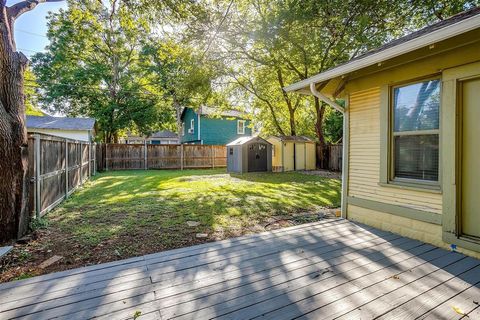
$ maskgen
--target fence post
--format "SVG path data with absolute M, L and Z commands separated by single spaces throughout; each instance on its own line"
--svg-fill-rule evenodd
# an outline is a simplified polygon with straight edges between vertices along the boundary
M 41 167 L 41 148 L 40 144 L 41 142 L 40 138 L 41 139 L 39 134 L 35 134 L 34 137 L 34 147 L 35 153 L 34 151 L 35 159 L 35 195 L 36 199 L 35 204 L 36 208 L 36 217 L 38 220 L 41 216 L 41 198 L 40 181 L 41 171 L 40 173 Z
M 66 138 L 65 143 L 65 179 L 66 183 L 65 188 L 65 199 L 69 198 L 68 197 L 69 189 L 69 184 L 68 180 L 69 174 L 69 148 L 68 141 Z
M 92 163 L 92 144 L 90 140 L 88 147 L 89 148 L 89 152 L 88 169 L 88 174 L 90 178 L 92 175 L 92 169 L 91 171 Z
M 180 163 L 181 161 L 180 165 L 180 169 L 183 170 L 184 158 L 184 146 L 183 144 L 179 145 L 181 146 Z
M 83 176 L 82 172 L 83 166 L 83 145 L 80 141 L 80 173 L 79 171 L 80 175 L 80 178 L 79 185 L 82 185 L 83 183 Z M 78 143 L 77 144 L 78 146 Z
M 148 169 L 147 156 L 147 143 L 145 138 L 144 143 L 144 167 L 146 171 Z
M 96 175 L 97 167 L 97 163 L 96 159 L 97 154 L 96 149 L 97 144 L 95 143 L 93 143 L 93 156 L 94 154 L 93 161 L 93 173 L 94 177 Z
M 215 150 L 213 145 L 211 146 L 212 158 L 212 169 L 216 168 L 215 167 Z
M 105 171 L 108 171 L 108 162 L 107 153 L 107 149 L 108 143 L 105 143 L 105 158 L 104 156 L 105 164 Z

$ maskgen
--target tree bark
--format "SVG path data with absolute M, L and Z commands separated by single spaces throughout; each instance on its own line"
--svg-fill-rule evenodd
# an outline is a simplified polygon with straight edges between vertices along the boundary
M 179 142 L 183 141 L 182 140 L 182 124 L 181 117 L 182 109 L 180 104 L 175 95 L 174 93 L 173 98 L 173 106 L 175 110 L 176 114 L 177 132 Z
M 316 119 L 315 126 L 315 130 L 317 137 L 318 141 L 317 156 L 317 164 L 320 168 L 324 168 L 326 164 L 326 160 L 324 156 L 325 152 L 325 140 L 323 132 L 323 119 L 325 110 L 325 106 L 323 102 L 320 103 L 319 99 L 316 97 L 314 98 L 315 102 Z
M 25 110 L 23 90 L 23 74 L 28 62 L 27 58 L 21 53 L 15 52 L 15 46 L 13 38 L 13 26 L 14 20 L 9 16 L 7 7 L 2 5 L 0 21 L 0 138 L 0 148 L 2 155 L 0 162 L 0 243 L 17 237 L 26 231 L 23 222 L 28 215 L 27 211 L 28 187 L 27 175 L 28 163 L 28 155 L 27 134 L 25 124 Z
M 14 36 L 14 22 L 20 15 L 35 8 L 40 3 L 60 0 L 30 0 L 22 1 L 10 7 L 6 7 L 6 0 L 0 0 L 0 151 L 2 155 L 0 162 L 0 243 L 16 238 L 24 234 L 27 230 L 29 222 L 28 195 L 28 144 L 25 120 L 24 72 L 29 60 L 21 53 L 16 51 Z

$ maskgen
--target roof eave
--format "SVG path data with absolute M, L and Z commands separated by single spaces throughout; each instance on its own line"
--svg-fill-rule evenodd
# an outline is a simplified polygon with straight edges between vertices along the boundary
M 287 92 L 298 91 L 304 93 L 310 92 L 309 87 L 311 83 L 318 83 L 342 76 L 350 73 L 390 59 L 450 38 L 475 29 L 480 28 L 480 15 L 476 15 L 459 22 L 431 32 L 395 46 L 353 61 L 340 66 L 318 74 L 309 78 L 283 88 Z

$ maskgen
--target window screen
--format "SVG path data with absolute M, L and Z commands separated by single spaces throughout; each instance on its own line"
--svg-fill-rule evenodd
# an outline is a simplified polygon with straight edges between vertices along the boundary
M 399 87 L 393 88 L 393 132 L 392 136 L 393 142 L 393 174 L 394 178 L 403 178 L 430 181 L 438 181 L 439 169 L 439 120 L 440 98 L 440 79 L 434 79 Z

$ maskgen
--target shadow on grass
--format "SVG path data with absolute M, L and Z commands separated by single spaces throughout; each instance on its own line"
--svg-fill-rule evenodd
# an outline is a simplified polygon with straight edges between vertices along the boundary
M 235 175 L 226 174 L 224 169 L 211 170 L 157 171 L 128 171 L 103 173 L 49 215 L 49 219 L 59 228 L 75 237 L 79 242 L 94 246 L 113 237 L 116 242 L 123 237 L 130 247 L 136 245 L 129 243 L 128 238 L 133 238 L 154 246 L 156 250 L 178 247 L 195 240 L 194 233 L 199 232 L 212 234 L 219 232 L 227 236 L 241 234 L 251 226 L 265 223 L 270 218 L 278 216 L 287 216 L 318 209 L 320 207 L 335 207 L 339 205 L 340 197 L 340 184 L 338 180 L 305 175 L 298 173 L 271 173 Z M 185 227 L 188 220 L 199 221 L 200 225 L 195 228 Z M 158 247 L 159 242 L 164 246 Z

